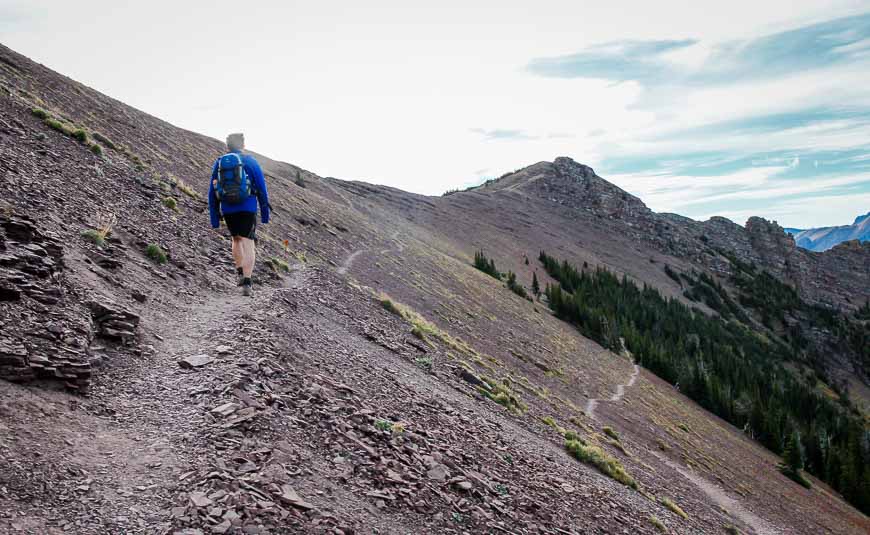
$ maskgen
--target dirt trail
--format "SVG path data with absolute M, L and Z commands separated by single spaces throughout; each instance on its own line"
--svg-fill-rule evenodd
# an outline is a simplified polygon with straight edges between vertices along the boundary
M 689 469 L 685 468 L 655 452 L 652 452 L 658 459 L 687 479 L 700 489 L 707 497 L 730 514 L 752 529 L 756 535 L 782 535 L 783 531 L 773 528 L 770 524 L 747 509 L 738 501 L 732 498 L 721 488 Z
M 357 249 L 348 255 L 345 259 L 342 264 L 336 271 L 341 275 L 346 274 L 355 259 L 366 250 L 364 249 Z
M 616 402 L 622 399 L 625 394 L 625 388 L 633 386 L 640 372 L 640 368 L 638 364 L 633 364 L 633 370 L 626 383 L 616 385 L 616 392 L 611 397 L 606 399 L 598 398 L 592 398 L 588 400 L 584 412 L 591 418 L 595 419 L 595 410 L 599 402 L 603 401 Z
M 773 528 L 764 520 L 742 506 L 740 502 L 727 495 L 724 490 L 694 472 L 679 465 L 655 452 L 652 452 L 658 459 L 687 479 L 698 488 L 713 502 L 727 511 L 740 521 L 751 528 L 756 535 L 781 535 L 782 531 Z M 608 399 L 593 398 L 588 400 L 585 411 L 590 418 L 594 418 L 595 409 L 600 401 L 617 402 L 624 397 L 626 388 L 632 387 L 635 383 L 640 372 L 639 365 L 633 363 L 633 370 L 627 381 L 623 384 L 617 384 L 615 393 Z
M 361 248 L 350 253 L 344 260 L 337 270 L 337 273 L 344 276 L 348 271 L 357 257 L 369 249 Z M 395 248 L 387 248 L 380 251 L 381 256 L 394 249 L 397 252 L 402 252 L 404 248 L 404 245 L 398 238 L 401 232 L 397 229 L 390 238 L 395 244 Z

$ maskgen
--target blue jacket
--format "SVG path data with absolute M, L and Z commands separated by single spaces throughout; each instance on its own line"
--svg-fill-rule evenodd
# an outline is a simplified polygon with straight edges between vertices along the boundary
M 252 182 L 252 187 L 255 194 L 250 195 L 243 203 L 222 205 L 216 196 L 215 187 L 218 169 L 217 159 L 213 167 L 208 196 L 211 224 L 212 228 L 219 228 L 221 215 L 242 212 L 251 212 L 256 213 L 259 204 L 262 224 L 268 224 L 270 217 L 270 208 L 264 175 L 257 161 L 252 156 L 235 151 L 242 156 L 245 172 Z

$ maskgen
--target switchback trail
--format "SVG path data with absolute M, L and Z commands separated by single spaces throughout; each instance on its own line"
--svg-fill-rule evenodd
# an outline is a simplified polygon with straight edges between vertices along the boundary
M 592 398 L 588 400 L 584 411 L 589 417 L 594 419 L 595 410 L 599 402 L 603 401 L 616 402 L 622 399 L 625 394 L 625 388 L 633 386 L 640 372 L 640 368 L 638 364 L 633 364 L 633 370 L 626 383 L 616 385 L 616 392 L 611 397 L 606 399 L 598 398 Z

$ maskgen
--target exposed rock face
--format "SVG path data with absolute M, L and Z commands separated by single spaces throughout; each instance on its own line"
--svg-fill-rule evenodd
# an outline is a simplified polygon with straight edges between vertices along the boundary
M 0 378 L 20 382 L 43 378 L 62 380 L 70 389 L 85 390 L 90 382 L 91 366 L 87 356 L 87 348 L 91 338 L 90 321 L 73 302 L 67 299 L 59 277 L 63 266 L 63 249 L 58 239 L 48 233 L 41 232 L 30 219 L 0 215 L 0 304 L 7 322 L 0 339 Z

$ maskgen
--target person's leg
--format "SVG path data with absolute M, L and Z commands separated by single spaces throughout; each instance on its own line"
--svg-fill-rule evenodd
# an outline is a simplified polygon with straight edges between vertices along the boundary
M 243 249 L 241 241 L 244 239 L 239 236 L 232 236 L 232 253 L 234 261 L 236 268 L 240 268 L 243 267 Z
M 248 280 L 251 276 L 254 268 L 255 258 L 255 241 L 248 238 L 240 238 L 240 244 L 242 252 L 242 261 L 241 266 L 243 270 L 243 276 Z

